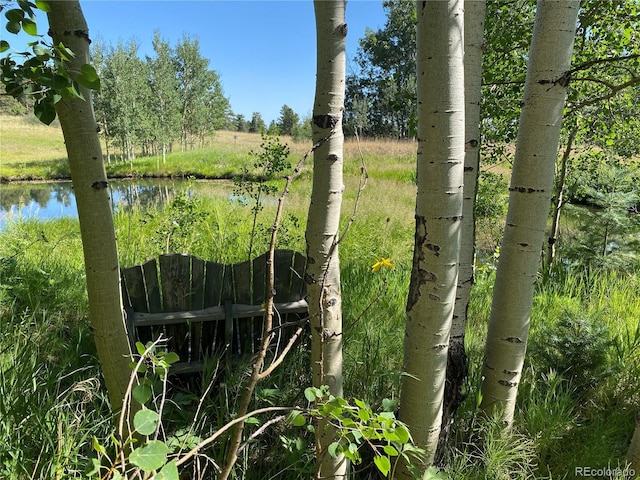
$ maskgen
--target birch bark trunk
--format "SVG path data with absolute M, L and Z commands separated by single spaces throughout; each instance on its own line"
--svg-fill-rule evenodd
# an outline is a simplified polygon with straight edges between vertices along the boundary
M 538 0 L 526 80 L 510 189 L 509 208 L 496 276 L 483 369 L 482 396 L 481 409 L 490 414 L 496 414 L 507 425 L 512 424 L 516 398 L 526 351 L 535 282 L 540 262 L 553 187 L 554 171 L 576 28 L 579 0 Z
M 409 427 L 416 444 L 427 451 L 425 463 L 419 467 L 424 471 L 434 460 L 440 432 L 449 339 L 457 282 L 463 195 L 463 178 L 465 147 L 464 71 L 463 58 L 463 0 L 432 0 L 417 3 L 417 60 L 418 128 L 416 221 L 414 253 L 408 300 L 404 352 L 404 372 L 401 395 L 400 417 Z M 412 478 L 405 466 L 401 466 L 398 478 Z
M 313 154 L 313 185 L 306 232 L 308 300 L 312 337 L 312 360 L 313 384 L 317 387 L 327 385 L 334 396 L 343 396 L 342 359 L 342 322 L 340 268 L 337 244 L 343 188 L 343 141 L 342 122 L 344 107 L 346 59 L 345 51 L 347 30 L 345 19 L 346 0 L 314 0 L 317 41 L 317 67 L 316 88 L 312 123 L 313 143 L 322 142 Z M 329 455 L 327 448 L 334 439 L 334 431 L 325 421 L 316 426 L 317 478 L 345 479 L 347 472 L 347 463 L 342 455 L 334 458 Z
M 480 109 L 482 78 L 482 57 L 484 45 L 484 29 L 486 5 L 486 0 L 464 0 L 464 64 L 465 130 L 464 182 L 463 209 L 461 231 L 458 280 L 450 336 L 447 369 L 447 378 L 444 397 L 443 427 L 441 436 L 440 453 L 443 452 L 456 410 L 463 401 L 462 388 L 468 373 L 468 366 L 464 343 L 470 294 L 474 281 L 475 247 L 475 221 L 474 206 L 476 197 L 480 158 Z
M 131 353 L 124 320 L 121 293 L 119 265 L 114 226 L 106 174 L 89 90 L 81 86 L 80 91 L 84 99 L 62 99 L 56 105 L 56 110 L 63 132 L 77 206 L 84 256 L 89 307 L 91 324 L 104 379 L 113 411 L 121 410 L 131 371 L 130 367 Z M 89 63 L 89 37 L 87 25 L 78 0 L 49 1 L 50 11 L 47 15 L 54 44 L 62 43 L 76 54 L 67 66 L 73 78 L 77 76 L 82 65 Z

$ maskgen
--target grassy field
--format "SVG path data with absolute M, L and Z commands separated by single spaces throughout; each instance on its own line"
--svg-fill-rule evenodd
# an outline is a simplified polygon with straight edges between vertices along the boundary
M 457 480 L 576 479 L 575 467 L 605 468 L 621 466 L 640 403 L 640 269 L 587 271 L 559 268 L 538 281 L 533 313 L 529 355 L 520 390 L 518 410 L 513 431 L 504 433 L 499 426 L 478 416 L 477 405 L 484 341 L 490 310 L 495 264 L 490 255 L 478 270 L 472 297 L 466 341 L 471 373 L 465 387 L 466 400 L 459 411 L 444 465 L 448 478 Z M 107 444 L 114 430 L 89 328 L 81 246 L 77 221 L 67 219 L 45 222 L 29 221 L 16 222 L 0 233 L 0 436 L 0 478 L 23 479 L 84 478 L 94 456 L 93 437 Z M 391 142 L 350 142 L 346 144 L 343 228 L 348 224 L 355 203 L 363 157 L 370 176 L 349 234 L 340 246 L 343 288 L 345 396 L 366 400 L 376 409 L 384 398 L 398 398 L 399 391 L 406 302 L 413 244 L 415 188 L 413 180 L 415 144 Z M 253 216 L 247 207 L 228 199 L 177 198 L 161 210 L 139 206 L 117 212 L 115 219 L 122 265 L 136 264 L 166 251 L 188 252 L 214 261 L 231 262 L 247 258 Z M 236 479 L 309 479 L 314 447 L 307 432 L 280 424 L 273 425 L 244 448 Z M 250 151 L 259 148 L 260 136 L 219 131 L 204 149 L 170 155 L 162 175 L 224 171 L 234 172 L 251 163 Z M 259 392 L 254 406 L 301 404 L 303 389 L 310 383 L 305 342 L 285 366 Z M 311 182 L 308 166 L 294 186 L 287 203 L 279 247 L 304 250 L 304 230 Z M 242 372 L 203 403 L 195 434 L 204 438 L 233 416 L 234 402 L 242 388 Z M 193 418 L 195 399 L 184 393 L 168 411 L 167 430 L 185 428 Z M 259 215 L 253 251 L 263 252 L 274 209 L 268 203 Z M 29 150 L 43 133 L 50 142 L 55 130 L 39 127 L 11 148 Z M 155 171 L 159 158 L 137 159 L 133 164 L 136 176 Z M 371 458 L 366 456 L 353 479 L 376 479 Z M 371 265 L 380 257 L 392 257 L 397 269 L 372 274 Z M 8 123 L 3 117 L 0 175 L 19 162 L 5 162 L 4 137 Z M 205 452 L 218 463 L 225 446 L 223 441 Z M 24 165 L 57 162 L 55 156 L 26 158 Z M 113 163 L 110 171 L 131 174 L 130 163 Z M 498 241 L 493 227 L 483 230 L 487 246 Z M 292 162 L 304 152 L 305 145 L 292 143 Z

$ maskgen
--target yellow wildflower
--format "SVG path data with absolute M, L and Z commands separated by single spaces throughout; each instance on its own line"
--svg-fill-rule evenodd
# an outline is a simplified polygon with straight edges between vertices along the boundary
M 372 272 L 376 272 L 380 270 L 381 269 L 386 268 L 395 269 L 395 265 L 392 261 L 391 258 L 380 258 L 372 267 Z

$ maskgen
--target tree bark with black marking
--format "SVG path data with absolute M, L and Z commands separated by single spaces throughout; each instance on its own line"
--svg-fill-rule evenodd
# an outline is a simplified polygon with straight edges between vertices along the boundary
M 317 65 L 316 88 L 312 121 L 313 143 L 319 145 L 313 154 L 313 184 L 306 231 L 307 255 L 308 260 L 306 274 L 312 342 L 312 360 L 313 382 L 315 387 L 327 385 L 334 396 L 342 396 L 343 381 L 342 374 L 342 321 L 340 271 L 337 242 L 343 189 L 343 139 L 342 122 L 344 107 L 346 57 L 345 51 L 347 28 L 345 21 L 346 0 L 314 0 L 317 41 Z M 332 457 L 326 449 L 334 439 L 334 429 L 326 422 L 320 421 L 316 427 L 317 478 L 346 479 L 347 465 L 343 456 Z
M 450 331 L 456 292 L 462 214 L 465 143 L 464 71 L 463 60 L 463 0 L 431 0 L 417 3 L 417 51 L 418 127 L 416 225 L 413 263 L 407 304 L 406 331 L 404 349 L 404 372 L 400 403 L 400 417 L 409 427 L 415 443 L 426 451 L 425 463 L 420 467 L 423 471 L 433 462 L 440 432 Z M 396 478 L 413 478 L 403 465 Z
M 510 187 L 509 206 L 496 277 L 483 367 L 482 398 L 481 408 L 489 414 L 496 415 L 507 425 L 511 424 L 526 351 L 535 283 L 539 267 L 552 195 L 555 168 L 561 124 L 566 96 L 579 4 L 579 0 L 538 0 L 521 112 L 515 156 Z
M 80 92 L 84 98 L 62 99 L 56 105 L 56 110 L 63 132 L 77 206 L 84 256 L 91 325 L 101 367 L 112 409 L 114 413 L 121 409 L 131 372 L 130 366 L 131 352 L 124 321 L 121 295 L 119 265 L 110 197 L 98 134 L 98 129 L 94 116 L 90 90 L 80 86 Z M 47 15 L 54 44 L 62 43 L 76 54 L 68 63 L 68 68 L 73 78 L 77 76 L 82 65 L 89 63 L 89 32 L 78 0 L 49 1 L 50 11 Z

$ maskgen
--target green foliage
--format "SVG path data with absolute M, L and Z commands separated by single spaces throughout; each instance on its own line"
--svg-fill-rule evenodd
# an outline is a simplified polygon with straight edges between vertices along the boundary
M 293 126 L 291 134 L 294 142 L 302 142 L 311 141 L 312 137 L 312 131 L 311 122 L 312 122 L 311 118 L 304 118 Z
M 602 382 L 615 371 L 610 361 L 610 353 L 613 343 L 607 324 L 602 322 L 597 316 L 592 318 L 584 317 L 579 311 L 567 310 L 555 321 L 550 321 L 537 330 L 531 339 L 530 346 L 531 361 L 534 369 L 543 372 L 554 370 L 569 382 L 570 388 L 578 397 L 585 396 L 594 385 Z
M 299 124 L 300 120 L 298 115 L 287 105 L 283 105 L 280 111 L 279 117 L 277 121 L 277 126 L 279 130 L 279 134 L 284 135 L 292 135 L 295 127 Z
M 584 175 L 594 175 L 589 180 L 582 179 L 580 183 L 584 201 L 589 204 L 590 208 L 569 206 L 569 213 L 573 215 L 580 232 L 572 238 L 565 241 L 562 246 L 561 253 L 566 262 L 576 265 L 600 268 L 631 268 L 638 260 L 637 252 L 640 245 L 640 216 L 635 212 L 640 202 L 640 191 L 637 186 L 640 176 L 637 168 L 608 166 L 608 162 L 598 163 L 596 171 L 586 171 Z M 587 181 L 593 182 L 585 185 Z
M 261 133 L 266 130 L 266 125 L 260 113 L 258 112 L 253 112 L 252 117 L 249 123 L 248 129 L 249 133 Z
M 561 449 L 567 435 L 578 425 L 579 421 L 577 410 L 578 404 L 571 386 L 567 384 L 566 380 L 554 370 L 552 369 L 540 374 L 539 378 L 524 382 L 523 389 L 519 392 L 520 398 L 519 420 L 530 438 L 534 440 L 538 457 L 543 460 L 547 459 L 554 453 Z M 526 372 L 536 374 L 532 370 Z
M 73 75 L 68 68 L 68 62 L 76 55 L 61 43 L 57 45 L 50 44 L 39 38 L 28 43 L 29 51 L 21 52 L 12 56 L 11 52 L 0 60 L 1 80 L 8 94 L 19 100 L 31 96 L 34 100 L 34 114 L 43 123 L 50 125 L 56 117 L 55 104 L 62 99 L 75 98 L 84 98 L 81 92 L 80 86 L 94 90 L 100 90 L 100 80 L 94 67 L 88 64 L 83 65 L 80 71 Z M 46 1 L 41 0 L 34 3 L 24 0 L 18 0 L 16 8 L 5 11 L 6 22 L 5 29 L 11 34 L 17 34 L 22 31 L 33 37 L 39 37 L 35 20 L 35 10 L 48 11 L 50 7 Z M 0 52 L 7 52 L 11 46 L 5 39 L 0 42 Z M 21 63 L 14 61 L 15 56 L 22 57 Z M 8 5 L 0 5 L 1 13 Z
M 133 372 L 144 375 L 131 392 L 132 398 L 141 403 L 142 408 L 136 411 L 133 420 L 133 431 L 128 438 L 119 440 L 112 436 L 110 440 L 116 452 L 110 457 L 107 447 L 95 436 L 93 440 L 93 449 L 96 455 L 92 460 L 92 467 L 87 473 L 87 478 L 139 478 L 141 474 L 155 474 L 155 478 L 178 480 L 179 476 L 176 459 L 169 460 L 168 455 L 185 445 L 182 440 L 176 437 L 170 437 L 163 440 L 157 439 L 161 429 L 162 409 L 165 401 L 167 374 L 171 365 L 179 360 L 177 355 L 162 348 L 159 342 L 150 342 L 144 345 L 137 341 L 136 348 L 139 356 L 137 362 L 132 364 Z M 145 438 L 139 446 L 132 437 L 136 434 Z M 156 402 L 158 395 L 161 399 Z M 120 415 L 127 415 L 126 411 Z M 128 403 L 125 409 L 130 408 Z
M 257 229 L 257 221 L 259 213 L 263 210 L 267 197 L 272 196 L 278 192 L 278 187 L 267 182 L 291 167 L 289 160 L 290 149 L 287 144 L 281 143 L 279 137 L 275 137 L 263 132 L 260 152 L 251 151 L 250 155 L 254 158 L 253 170 L 244 167 L 242 175 L 234 179 L 235 187 L 234 194 L 242 204 L 250 206 L 253 217 L 249 248 L 248 258 L 252 258 L 253 242 Z M 269 239 L 271 231 L 267 233 Z
M 357 67 L 356 73 L 347 77 L 345 109 L 345 130 L 351 132 L 356 131 L 361 135 L 409 138 L 415 134 L 416 118 L 416 80 L 415 73 L 416 55 L 415 32 L 415 7 L 413 3 L 400 0 L 385 0 L 383 4 L 387 17 L 384 27 L 376 31 L 366 29 L 364 38 L 360 39 L 358 51 L 354 62 Z
M 151 214 L 141 221 L 152 223 L 155 228 L 155 234 L 150 240 L 166 253 L 190 252 L 191 247 L 200 235 L 199 227 L 204 220 L 206 215 L 203 209 L 201 198 L 193 197 L 188 190 L 179 190 L 165 208 L 163 214 L 158 216 Z
M 481 170 L 478 181 L 476 201 L 474 205 L 474 211 L 477 227 L 476 242 L 482 251 L 498 251 L 504 228 L 504 219 L 507 213 L 509 193 L 508 192 L 508 183 L 504 176 L 490 171 Z
M 209 68 L 209 60 L 202 57 L 198 40 L 184 36 L 174 48 L 161 38 L 157 31 L 153 40 L 154 56 L 142 60 L 138 54 L 138 43 L 132 39 L 126 43 L 120 42 L 114 47 L 99 41 L 93 43 L 92 55 L 103 82 L 101 93 L 95 97 L 96 115 L 107 143 L 107 155 L 112 153 L 111 147 L 120 152 L 123 159 L 132 161 L 139 149 L 146 155 L 164 155 L 170 150 L 174 141 L 179 139 L 183 150 L 193 149 L 196 143 L 202 145 L 206 136 L 223 127 L 230 109 L 229 102 L 224 93 L 217 73 Z
M 508 184 L 503 175 L 498 174 L 488 171 L 481 171 L 478 184 L 478 189 L 474 208 L 476 217 L 484 219 L 503 219 L 506 214 L 508 205 Z
M 413 461 L 421 459 L 423 452 L 413 445 L 408 427 L 395 418 L 394 412 L 398 403 L 388 399 L 382 401 L 383 412 L 375 413 L 366 402 L 356 399 L 353 406 L 344 399 L 330 394 L 327 386 L 319 388 L 310 387 L 305 390 L 306 399 L 316 405 L 310 412 L 312 418 L 325 420 L 336 430 L 338 438 L 328 446 L 328 451 L 331 456 L 343 455 L 356 465 L 362 462 L 361 446 L 367 446 L 374 452 L 373 462 L 381 474 L 385 477 L 393 478 L 396 466 L 401 458 L 415 473 L 416 469 L 411 467 Z M 293 426 L 302 426 L 306 424 L 306 420 L 302 412 L 294 410 L 287 419 Z

